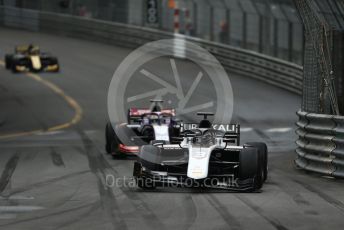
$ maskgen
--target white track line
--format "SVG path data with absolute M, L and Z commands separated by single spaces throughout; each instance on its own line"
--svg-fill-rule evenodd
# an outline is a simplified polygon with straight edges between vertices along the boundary
M 272 128 L 265 130 L 266 132 L 273 133 L 284 133 L 289 132 L 293 130 L 293 128 L 289 127 L 283 127 L 279 128 Z
M 28 212 L 40 210 L 44 209 L 43 207 L 37 206 L 0 206 L 0 213 L 17 213 Z

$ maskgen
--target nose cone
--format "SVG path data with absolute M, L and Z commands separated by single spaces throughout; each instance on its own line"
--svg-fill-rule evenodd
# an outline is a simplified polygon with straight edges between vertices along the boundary
M 40 70 L 42 68 L 41 61 L 40 57 L 38 55 L 34 55 L 30 57 L 31 61 L 32 67 L 34 70 Z
M 209 161 L 211 153 L 213 148 L 207 148 L 191 146 L 189 148 L 189 158 L 187 175 L 189 178 L 196 179 L 203 179 L 207 177 L 208 175 Z

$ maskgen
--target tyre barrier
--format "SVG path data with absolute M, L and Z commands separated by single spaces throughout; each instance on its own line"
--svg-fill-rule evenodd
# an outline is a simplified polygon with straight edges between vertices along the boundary
M 300 111 L 296 112 L 300 120 L 296 124 L 298 128 L 296 132 L 299 138 L 296 142 L 297 146 L 298 146 L 296 150 L 297 156 L 295 162 L 297 166 L 308 171 L 320 173 L 326 175 L 340 178 L 344 178 L 344 117 L 330 115 L 309 113 Z
M 61 14 L 9 7 L 0 7 L 0 24 L 5 26 L 25 29 L 66 36 L 73 37 L 122 46 L 130 48 L 136 48 L 148 42 L 162 39 L 177 38 L 196 43 L 211 52 L 221 63 L 228 72 L 248 76 L 290 91 L 297 94 L 301 94 L 302 84 L 303 68 L 299 65 L 252 51 L 242 49 L 218 43 L 204 40 L 199 38 L 181 35 L 149 28 L 100 20 Z

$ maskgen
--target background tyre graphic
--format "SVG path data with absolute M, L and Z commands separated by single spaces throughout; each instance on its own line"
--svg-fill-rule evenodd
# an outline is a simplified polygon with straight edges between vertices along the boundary
M 176 108 L 177 116 L 181 116 L 184 121 L 195 119 L 194 116 L 198 111 L 205 110 L 211 110 L 215 112 L 214 123 L 231 123 L 233 108 L 233 93 L 230 81 L 227 73 L 215 57 L 202 47 L 179 38 L 177 39 L 166 39 L 148 43 L 129 54 L 119 66 L 116 71 L 110 84 L 108 95 L 108 111 L 111 124 L 118 124 L 128 121 L 128 107 L 131 102 L 133 107 L 142 107 L 142 101 L 149 101 L 149 99 L 163 99 L 167 105 Z M 179 65 L 179 61 L 175 54 L 175 46 L 178 41 L 178 47 L 184 46 L 184 59 L 188 60 L 193 70 L 193 81 L 183 82 L 183 65 Z M 165 64 L 167 69 L 171 70 L 170 75 L 159 76 L 154 67 L 156 63 Z M 137 75 L 140 79 L 149 82 L 147 89 L 140 89 L 140 92 L 130 90 L 136 87 L 129 87 L 139 84 L 134 79 Z M 120 139 L 121 143 L 128 145 L 133 145 L 133 142 L 125 143 L 125 140 Z M 210 91 L 216 96 L 211 99 L 208 97 Z M 135 132 L 130 135 L 135 137 Z M 204 93 L 204 87 L 208 92 Z M 145 145 L 143 142 L 138 145 Z M 204 81 L 208 81 L 206 85 Z

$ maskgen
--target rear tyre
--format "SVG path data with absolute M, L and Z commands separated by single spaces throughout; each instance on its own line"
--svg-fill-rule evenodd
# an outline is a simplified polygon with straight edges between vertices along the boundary
M 266 144 L 261 142 L 251 142 L 246 144 L 248 145 L 258 149 L 263 166 L 263 171 L 264 175 L 263 176 L 264 182 L 265 182 L 268 176 L 268 149 Z

